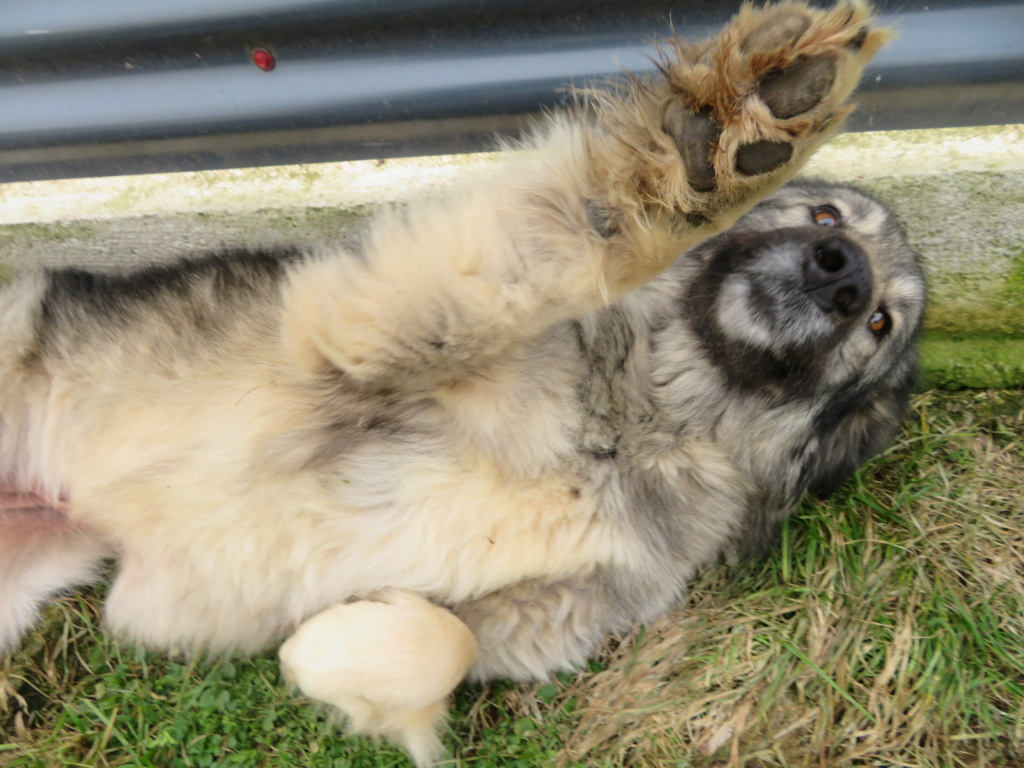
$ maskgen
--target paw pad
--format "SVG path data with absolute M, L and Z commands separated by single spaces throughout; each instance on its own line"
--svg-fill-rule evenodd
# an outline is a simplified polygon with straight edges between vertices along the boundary
M 789 161 L 793 153 L 793 146 L 785 142 L 776 142 L 763 140 L 742 146 L 738 150 L 736 156 L 736 170 L 742 174 L 750 176 L 763 174 L 774 170 Z
M 757 87 L 757 93 L 777 118 L 786 119 L 807 112 L 819 103 L 830 91 L 835 80 L 836 62 L 833 57 L 825 55 L 801 59 L 787 68 L 772 71 L 764 76 Z
M 678 46 L 679 58 L 661 69 L 669 81 L 662 113 L 662 129 L 673 139 L 691 192 L 727 194 L 736 178 L 768 174 L 797 163 L 835 126 L 836 118 L 848 111 L 843 105 L 860 69 L 888 36 L 885 31 L 870 29 L 870 8 L 859 0 L 850 0 L 824 12 L 795 2 L 761 8 L 746 6 L 716 40 L 702 46 Z
M 685 166 L 687 177 L 691 187 L 697 192 L 708 192 L 715 188 L 716 182 L 712 157 L 712 151 L 720 136 L 721 128 L 714 118 L 711 108 L 705 108 L 695 112 L 689 111 L 677 101 L 673 101 L 667 106 L 663 122 L 663 126 L 667 133 L 672 136 Z

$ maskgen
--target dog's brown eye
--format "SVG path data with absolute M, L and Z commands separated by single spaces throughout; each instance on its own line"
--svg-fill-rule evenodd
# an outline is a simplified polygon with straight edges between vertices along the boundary
M 838 211 L 830 206 L 823 206 L 812 210 L 812 218 L 815 224 L 820 226 L 833 227 L 839 225 L 839 215 Z
M 871 317 L 868 325 L 869 329 L 875 336 L 880 338 L 888 333 L 891 328 L 891 319 L 887 312 L 878 309 Z

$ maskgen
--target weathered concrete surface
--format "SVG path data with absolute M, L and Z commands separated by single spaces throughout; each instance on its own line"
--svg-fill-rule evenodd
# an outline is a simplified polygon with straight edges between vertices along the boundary
M 38 264 L 75 264 L 117 268 L 235 245 L 350 243 L 364 220 L 379 205 L 437 193 L 467 174 L 492 172 L 499 160 L 487 154 L 208 172 L 0 185 L 0 263 L 18 270 Z M 1024 125 L 989 128 L 842 135 L 816 155 L 807 173 L 856 183 L 892 204 L 928 268 L 932 297 L 923 352 L 926 385 L 1024 387 Z

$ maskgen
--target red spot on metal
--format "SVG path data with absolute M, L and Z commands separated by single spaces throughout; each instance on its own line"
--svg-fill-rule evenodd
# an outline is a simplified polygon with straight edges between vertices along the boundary
M 252 61 L 257 67 L 264 71 L 270 71 L 274 69 L 276 65 L 276 59 L 269 51 L 262 49 L 258 49 L 252 52 Z

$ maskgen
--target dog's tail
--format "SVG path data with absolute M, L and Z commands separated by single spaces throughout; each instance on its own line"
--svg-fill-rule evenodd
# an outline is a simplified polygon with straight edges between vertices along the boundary
M 0 654 L 12 648 L 35 620 L 40 604 L 56 592 L 90 580 L 107 551 L 101 539 L 75 525 L 65 513 L 59 479 L 47 465 L 45 435 L 47 431 L 46 406 L 49 389 L 48 378 L 38 363 L 39 333 L 46 282 L 44 273 L 0 285 Z

